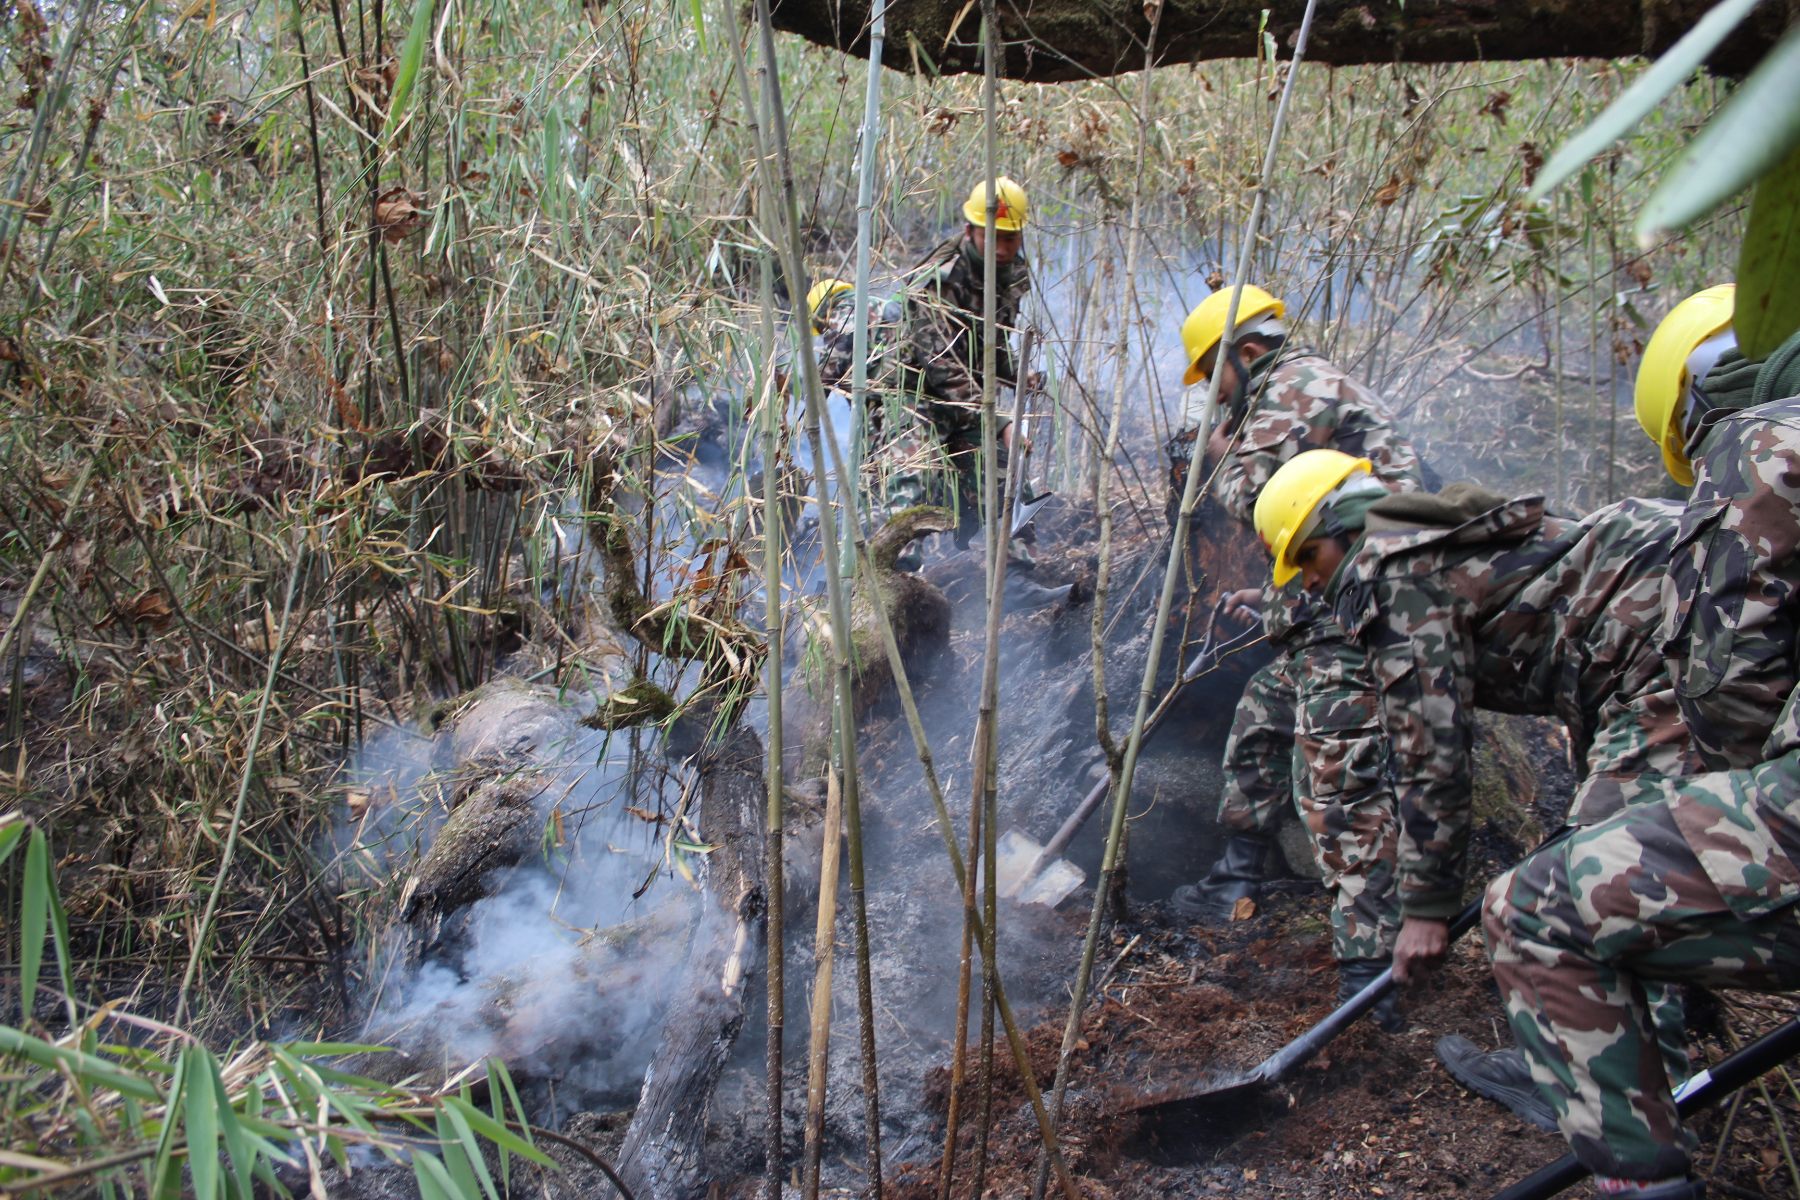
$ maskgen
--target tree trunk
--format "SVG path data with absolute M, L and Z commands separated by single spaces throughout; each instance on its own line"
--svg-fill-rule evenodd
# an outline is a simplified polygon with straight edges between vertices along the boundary
M 661 1039 L 620 1154 L 620 1170 L 640 1200 L 686 1200 L 705 1196 L 708 1182 L 703 1153 L 712 1093 L 746 1017 L 747 973 L 760 960 L 765 902 L 761 826 L 764 787 L 762 747 L 754 734 L 738 726 L 718 752 L 702 765 L 700 834 L 714 849 L 706 858 L 705 896 L 686 960 L 672 992 L 674 1000 L 663 1020 Z
M 1332 65 L 1402 62 L 1415 63 L 1584 57 L 1610 58 L 1660 54 L 1712 7 L 1712 0 L 1542 0 L 1533 4 L 1497 0 L 1321 0 L 1308 51 L 1309 60 Z M 1151 6 L 1136 0 L 1040 0 L 1030 5 L 1002 4 L 999 20 L 1005 45 L 1000 72 L 1012 79 L 1056 83 L 1141 69 Z M 1255 55 L 1263 10 L 1268 10 L 1267 30 L 1284 49 L 1298 29 L 1305 0 L 1166 0 L 1157 41 L 1158 65 Z M 891 0 L 882 62 L 893 70 L 958 73 L 981 70 L 975 6 L 956 0 Z M 778 28 L 861 57 L 868 55 L 869 0 L 778 0 L 773 16 Z M 1774 42 L 1788 21 L 1787 5 L 1767 4 L 1715 53 L 1708 66 L 1717 74 L 1741 77 Z

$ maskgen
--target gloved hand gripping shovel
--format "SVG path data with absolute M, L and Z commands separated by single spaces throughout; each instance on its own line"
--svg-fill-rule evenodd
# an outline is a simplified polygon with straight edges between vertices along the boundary
M 1081 868 L 1060 857 L 1074 837 L 1105 798 L 1111 783 L 1110 776 L 1100 779 L 1044 846 L 1017 829 L 1008 829 L 998 841 L 997 873 L 1001 894 L 1022 902 L 1055 906 L 1086 879 Z M 1214 668 L 1226 652 L 1248 642 L 1257 629 L 1254 625 L 1240 633 L 1221 640 L 1218 636 L 1218 622 L 1230 594 L 1226 594 L 1214 605 L 1198 650 L 1183 673 L 1147 717 L 1143 737 L 1147 742 L 1185 686 Z

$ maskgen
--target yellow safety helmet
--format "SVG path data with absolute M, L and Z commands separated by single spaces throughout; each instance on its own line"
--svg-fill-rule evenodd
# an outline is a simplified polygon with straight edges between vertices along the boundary
M 1708 288 L 1683 300 L 1662 320 L 1646 344 L 1635 382 L 1635 412 L 1640 425 L 1660 449 L 1668 474 L 1684 486 L 1691 486 L 1695 478 L 1685 450 L 1684 409 L 1689 382 L 1687 363 L 1695 349 L 1733 325 L 1735 284 L 1725 284 Z
M 1322 501 L 1354 474 L 1372 472 L 1371 461 L 1333 449 L 1315 449 L 1302 452 L 1280 467 L 1261 491 L 1254 505 L 1254 527 L 1273 558 L 1273 581 L 1283 587 L 1300 572 L 1293 560 L 1292 553 L 1306 540 L 1317 523 L 1315 515 Z
M 807 305 L 815 332 L 824 332 L 823 308 L 837 295 L 854 290 L 854 285 L 841 279 L 832 278 L 819 280 L 809 290 L 807 296 Z
M 1193 309 L 1184 321 L 1181 329 L 1188 365 L 1183 380 L 1185 386 L 1193 385 L 1208 377 L 1199 367 L 1200 360 L 1218 345 L 1223 335 L 1233 289 L 1226 287 L 1214 292 Z M 1278 319 L 1285 318 L 1285 303 L 1258 286 L 1247 284 L 1243 287 L 1235 328 L 1241 331 L 1260 315 L 1271 313 Z
M 1022 230 L 1026 222 L 1029 208 L 1026 194 L 1021 185 L 1005 175 L 996 178 L 998 197 L 995 216 L 995 230 L 1005 232 L 1016 232 Z M 975 184 L 963 207 L 963 213 L 968 223 L 979 228 L 984 227 L 987 219 L 987 181 L 983 179 Z

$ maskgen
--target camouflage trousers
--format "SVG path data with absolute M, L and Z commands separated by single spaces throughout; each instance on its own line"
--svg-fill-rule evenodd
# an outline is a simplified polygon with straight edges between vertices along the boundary
M 859 485 L 862 510 L 870 531 L 879 530 L 896 512 L 926 503 L 948 508 L 958 517 L 957 542 L 964 545 L 981 526 L 982 478 L 979 431 L 953 430 L 948 436 L 903 395 L 890 393 L 871 413 L 865 425 L 866 447 L 862 459 Z M 1000 467 L 1006 469 L 1005 446 L 999 447 Z M 1002 496 L 1006 480 L 1000 480 Z
M 1251 677 L 1235 713 L 1223 760 L 1226 782 L 1218 820 L 1233 831 L 1272 834 L 1286 805 L 1292 804 L 1311 835 L 1315 857 L 1332 897 L 1333 952 L 1339 961 L 1390 957 L 1400 918 L 1395 873 L 1398 834 L 1393 794 L 1387 780 L 1387 752 L 1373 680 L 1362 650 L 1345 639 L 1328 617 L 1300 628 L 1283 641 L 1274 660 Z
M 1657 994 L 1666 983 L 1685 982 L 1774 991 L 1800 990 L 1800 909 L 1794 905 L 1795 879 L 1771 889 L 1771 862 L 1793 863 L 1755 832 L 1743 815 L 1758 794 L 1774 801 L 1795 795 L 1800 783 L 1799 755 L 1778 780 L 1779 764 L 1664 783 L 1665 800 L 1637 805 L 1532 856 L 1496 880 L 1487 891 L 1484 920 L 1494 972 L 1506 1002 L 1512 1030 L 1575 1155 L 1596 1173 L 1641 1181 L 1683 1175 L 1688 1171 L 1690 1143 L 1676 1114 L 1656 1010 Z M 1720 802 L 1729 814 L 1716 824 L 1694 816 Z

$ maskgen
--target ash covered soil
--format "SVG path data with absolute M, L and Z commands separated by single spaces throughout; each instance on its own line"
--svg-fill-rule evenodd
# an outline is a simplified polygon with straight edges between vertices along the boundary
M 1336 974 L 1326 938 L 1324 893 L 1309 884 L 1276 887 L 1255 916 L 1221 931 L 1192 926 L 1156 905 L 1110 935 L 1097 969 L 1117 962 L 1102 999 L 1090 1009 L 1076 1053 L 1063 1128 L 1064 1148 L 1085 1196 L 1097 1198 L 1233 1195 L 1307 1198 L 1485 1196 L 1566 1153 L 1561 1137 L 1529 1127 L 1505 1109 L 1462 1090 L 1437 1064 L 1433 1043 L 1445 1033 L 1461 1033 L 1487 1048 L 1511 1041 L 1477 936 L 1456 945 L 1445 968 L 1403 997 L 1408 1028 L 1395 1036 L 1360 1021 L 1280 1084 L 1218 1102 L 1153 1103 L 1211 1075 L 1249 1067 L 1327 1014 L 1335 1006 Z M 1699 1160 L 1723 1195 L 1754 1196 L 1792 1194 L 1768 1107 L 1750 1096 L 1727 1133 L 1724 1114 L 1706 1114 L 1692 1124 L 1704 1143 Z M 982 1196 L 1029 1196 L 1039 1142 L 1035 1122 L 1008 1055 L 997 1055 L 995 1120 Z M 1714 1061 L 1730 1039 L 1747 1035 L 1745 1012 L 1700 1002 L 1692 1006 L 1701 1059 Z M 1061 1015 L 1034 1027 L 1029 1036 L 1034 1071 L 1047 1089 L 1062 1036 Z M 903 1168 L 888 1195 L 905 1200 L 936 1196 L 936 1165 Z M 975 1164 L 973 1130 L 960 1139 L 957 1195 L 966 1195 Z M 940 1145 L 949 1070 L 932 1070 L 926 1091 L 937 1107 Z M 975 1087 L 966 1084 L 965 1112 L 979 1107 Z M 1793 1131 L 1794 1114 L 1777 1108 L 1774 1115 Z
M 1149 1197 L 1221 1194 L 1313 1197 L 1482 1195 L 1564 1152 L 1562 1142 L 1459 1088 L 1436 1064 L 1432 1044 L 1444 1033 L 1459 1032 L 1488 1047 L 1504 1036 L 1501 1009 L 1477 944 L 1460 944 L 1447 968 L 1405 997 L 1408 1029 L 1394 1036 L 1360 1021 L 1282 1083 L 1215 1101 L 1170 1100 L 1213 1077 L 1252 1066 L 1325 1016 L 1335 1005 L 1337 979 L 1326 936 L 1324 894 L 1315 887 L 1293 884 L 1272 890 L 1255 916 L 1219 931 L 1192 926 L 1155 905 L 1137 925 L 1114 930 L 1100 963 L 1118 962 L 1101 998 L 1088 1013 L 1074 1060 L 1065 1127 L 1067 1152 L 1088 1196 Z M 984 1195 L 1028 1195 L 1035 1169 L 1036 1127 L 1014 1073 L 997 1071 L 996 1123 Z M 1054 1069 L 1063 1023 L 1052 1019 L 1030 1033 L 1034 1069 L 1047 1081 Z M 896 1195 L 915 1200 L 934 1194 L 935 1180 L 914 1171 Z M 970 1138 L 958 1164 L 963 1179 L 974 1167 Z M 942 1097 L 948 1072 L 938 1071 L 936 1094 Z

